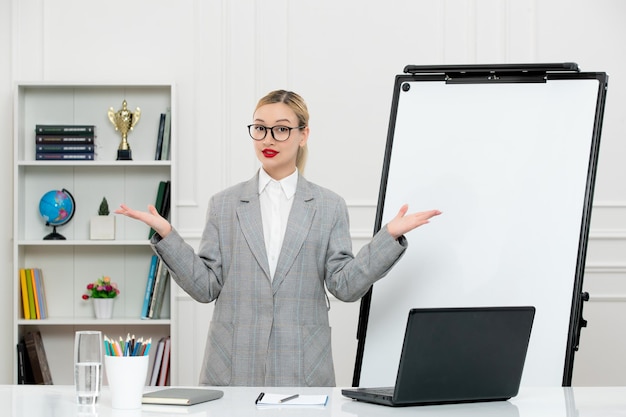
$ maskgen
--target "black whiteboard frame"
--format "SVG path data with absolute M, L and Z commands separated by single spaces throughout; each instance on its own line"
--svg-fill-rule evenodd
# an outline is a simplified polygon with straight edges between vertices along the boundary
M 583 280 L 595 183 L 601 132 L 608 81 L 607 73 L 600 72 L 580 72 L 577 63 L 568 63 L 544 64 L 467 65 L 431 66 L 417 66 L 409 65 L 404 68 L 404 73 L 396 76 L 384 159 L 374 231 L 375 234 L 383 225 L 383 216 L 389 170 L 395 130 L 395 124 L 402 87 L 406 82 L 435 81 L 443 81 L 447 83 L 472 83 L 476 84 L 505 83 L 525 83 L 548 82 L 554 80 L 596 79 L 599 84 L 588 168 L 586 186 L 573 288 L 569 326 L 562 381 L 562 386 L 571 386 L 575 350 L 578 350 L 581 330 L 588 323 L 582 318 L 583 302 L 588 300 L 588 294 L 583 291 Z M 375 284 L 361 300 L 357 332 L 357 351 L 352 386 L 359 387 L 371 301 Z

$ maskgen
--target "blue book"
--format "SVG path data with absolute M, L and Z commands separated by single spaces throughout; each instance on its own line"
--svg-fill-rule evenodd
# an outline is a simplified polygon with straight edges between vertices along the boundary
M 156 274 L 157 266 L 159 260 L 157 255 L 152 255 L 146 286 L 144 301 L 142 309 L 141 318 L 144 319 L 149 319 L 148 315 L 154 286 L 155 278 Z

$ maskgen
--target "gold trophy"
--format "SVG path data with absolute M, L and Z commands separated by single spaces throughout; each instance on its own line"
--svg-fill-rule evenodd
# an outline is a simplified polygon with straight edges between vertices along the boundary
M 132 155 L 130 146 L 127 140 L 128 133 L 132 130 L 139 120 L 141 116 L 141 111 L 139 107 L 136 108 L 135 112 L 128 111 L 126 99 L 122 104 L 122 108 L 116 112 L 114 110 L 112 106 L 108 111 L 108 118 L 114 126 L 116 131 L 119 131 L 122 137 L 122 140 L 118 148 L 117 155 L 117 160 L 132 160 Z

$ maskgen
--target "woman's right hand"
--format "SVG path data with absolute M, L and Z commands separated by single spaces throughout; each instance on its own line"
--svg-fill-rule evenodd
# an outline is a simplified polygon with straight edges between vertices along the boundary
M 132 209 L 124 204 L 121 204 L 119 208 L 114 211 L 114 213 L 123 215 L 143 222 L 153 229 L 163 238 L 164 238 L 171 232 L 172 228 L 171 224 L 166 219 L 161 216 L 153 205 L 149 205 L 147 212 Z

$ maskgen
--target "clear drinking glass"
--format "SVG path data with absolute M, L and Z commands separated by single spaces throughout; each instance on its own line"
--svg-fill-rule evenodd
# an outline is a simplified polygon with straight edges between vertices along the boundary
M 74 377 L 77 400 L 78 404 L 95 404 L 100 394 L 102 383 L 102 333 L 99 331 L 75 331 L 74 364 L 75 368 Z

